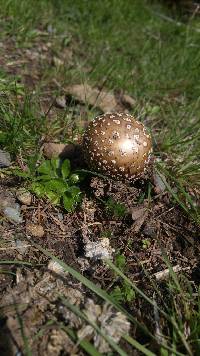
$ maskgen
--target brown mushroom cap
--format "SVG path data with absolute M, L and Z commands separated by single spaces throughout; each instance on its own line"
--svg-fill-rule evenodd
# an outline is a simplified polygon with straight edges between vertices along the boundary
M 135 120 L 133 116 L 125 113 L 108 113 L 95 118 L 94 120 L 90 122 L 85 132 L 83 140 L 83 149 L 86 161 L 90 168 L 117 179 L 133 180 L 142 176 L 149 164 L 152 148 L 151 137 L 147 132 L 143 124 Z

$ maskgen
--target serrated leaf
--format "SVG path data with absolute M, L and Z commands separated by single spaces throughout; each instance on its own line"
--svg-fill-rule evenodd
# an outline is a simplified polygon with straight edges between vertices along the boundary
M 65 182 L 61 179 L 57 178 L 58 179 L 53 179 L 46 182 L 44 182 L 45 188 L 47 192 L 50 191 L 52 191 L 56 193 L 61 196 L 66 190 L 68 187 L 67 183 Z
M 41 182 L 50 181 L 52 179 L 54 179 L 54 177 L 50 177 L 49 175 L 41 175 L 37 177 L 36 176 L 35 181 L 37 181 Z M 41 183 L 43 184 L 45 183 Z
M 60 159 L 58 158 L 52 158 L 50 162 L 51 166 L 51 168 L 56 176 L 59 176 L 60 163 Z
M 79 196 L 81 193 L 80 188 L 76 186 L 70 186 L 69 188 L 68 186 L 67 193 L 69 193 L 74 197 Z
M 43 184 L 37 183 L 32 183 L 31 188 L 31 189 L 38 197 L 42 197 L 45 196 L 45 189 Z
M 52 175 L 52 171 L 51 162 L 48 160 L 44 161 L 37 169 L 38 173 L 46 175 L 50 175 L 48 176 Z
M 63 179 L 65 179 L 69 177 L 71 169 L 70 161 L 67 159 L 62 163 L 61 170 L 61 171 Z
M 114 300 L 118 302 L 119 303 L 121 303 L 123 300 L 123 294 L 119 286 L 116 286 L 110 294 L 111 297 L 115 299 Z
M 63 196 L 63 202 L 65 209 L 69 212 L 75 211 L 74 210 L 78 202 L 80 202 L 81 198 L 81 192 L 79 188 L 75 186 L 71 186 L 73 187 L 69 187 Z
M 58 194 L 52 191 L 50 191 L 46 192 L 47 199 L 48 198 L 51 202 L 52 204 L 57 205 L 60 203 L 60 196 L 58 196 Z

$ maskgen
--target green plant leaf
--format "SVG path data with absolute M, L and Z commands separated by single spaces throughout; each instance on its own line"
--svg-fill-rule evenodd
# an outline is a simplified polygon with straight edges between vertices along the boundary
M 63 203 L 65 208 L 68 212 L 72 212 L 75 208 L 77 204 L 77 203 L 81 201 L 81 192 L 79 188 L 75 186 L 70 186 L 72 187 L 69 187 L 63 196 Z
M 46 192 L 45 189 L 44 185 L 38 182 L 33 182 L 35 183 L 32 183 L 30 188 L 34 194 L 35 193 L 38 197 L 44 197 Z
M 67 189 L 67 193 L 69 193 L 73 196 L 72 197 L 76 198 L 74 197 L 78 198 L 80 196 L 81 192 L 79 187 L 75 186 L 71 186 Z
M 51 168 L 53 171 L 54 172 L 55 176 L 59 176 L 60 163 L 60 159 L 58 158 L 52 158 L 50 162 L 52 168 Z
M 71 169 L 70 161 L 67 159 L 62 163 L 61 170 L 61 171 L 63 179 L 65 179 L 69 177 Z
M 44 182 L 44 187 L 45 185 L 46 192 L 51 191 L 55 192 L 56 194 L 61 196 L 66 190 L 68 187 L 67 183 L 62 180 L 61 178 L 56 178 L 58 179 L 47 180 L 49 181 Z
M 0 143 L 3 144 L 6 142 L 7 138 L 7 134 L 4 132 L 0 131 Z
M 55 179 L 55 177 L 51 177 L 48 175 L 44 174 L 42 175 L 41 175 L 35 178 L 35 181 L 38 181 L 40 182 L 43 181 L 41 182 L 48 181 L 51 179 Z M 44 184 L 43 182 L 42 184 Z
M 79 182 L 80 180 L 80 178 L 78 174 L 71 174 L 69 178 L 69 183 L 71 184 L 75 184 Z
M 124 301 L 124 297 L 120 287 L 118 286 L 116 286 L 112 291 L 110 294 L 111 297 L 118 303 L 122 303 Z
M 125 302 L 131 302 L 135 297 L 135 292 L 131 286 L 125 282 L 123 282 L 122 286 L 116 286 L 112 292 L 110 294 L 116 301 L 116 302 L 120 303 Z
M 107 202 L 106 203 L 106 207 L 113 215 L 117 217 L 122 218 L 126 215 L 126 208 L 124 204 L 117 202 L 111 198 L 108 198 Z
M 51 202 L 52 204 L 57 205 L 60 203 L 60 196 L 56 193 L 52 191 L 48 191 L 47 193 L 46 191 L 46 195 Z
M 115 264 L 120 270 L 124 271 L 126 264 L 126 260 L 125 256 L 121 254 L 117 254 L 115 258 Z
M 29 172 L 26 172 L 21 170 L 17 168 L 15 169 L 13 169 L 11 170 L 12 174 L 25 179 L 30 179 L 32 178 Z
M 37 169 L 38 173 L 46 175 L 51 175 L 52 171 L 51 163 L 50 160 L 45 160 Z

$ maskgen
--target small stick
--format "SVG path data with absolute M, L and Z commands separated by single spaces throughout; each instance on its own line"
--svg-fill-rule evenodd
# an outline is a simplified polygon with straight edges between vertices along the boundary
M 164 270 L 153 274 L 157 280 L 161 280 L 165 279 L 169 277 L 170 271 L 169 269 L 166 269 Z M 174 270 L 172 271 L 176 273 L 182 271 L 191 269 L 189 268 L 191 267 L 186 267 L 184 268 L 178 265 L 175 266 L 171 268 Z

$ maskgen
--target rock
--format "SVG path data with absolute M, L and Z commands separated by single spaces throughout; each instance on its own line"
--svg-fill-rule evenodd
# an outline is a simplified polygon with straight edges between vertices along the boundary
M 20 216 L 20 212 L 18 204 L 16 204 L 16 208 L 8 207 L 6 207 L 3 211 L 3 212 L 5 216 L 5 217 L 14 222 L 18 223 L 22 223 L 22 217 Z
M 19 253 L 21 254 L 25 254 L 30 245 L 26 242 L 28 241 L 17 239 L 13 242 L 15 242 L 15 245 L 18 250 Z
M 0 193 L 0 210 L 2 210 L 7 207 L 11 207 L 15 208 L 17 206 L 15 206 L 16 204 L 14 196 L 11 192 L 7 191 L 5 191 Z
M 112 259 L 112 255 L 115 250 L 111 248 L 109 239 L 107 238 L 101 238 L 103 239 L 99 239 L 99 241 L 95 242 L 97 241 L 91 242 L 93 241 L 87 241 L 85 245 L 85 256 L 96 260 L 100 259 L 104 260 L 103 259 L 109 258 L 107 259 Z
M 142 206 L 137 206 L 132 208 L 131 211 L 132 214 L 132 218 L 134 221 L 144 216 L 147 209 L 146 208 L 144 205 L 140 205 Z
M 62 152 L 64 149 L 66 145 L 61 143 L 48 142 L 43 145 L 43 153 L 45 157 L 49 159 L 58 157 Z
M 0 151 L 0 168 L 5 168 L 10 166 L 11 164 L 11 158 L 9 153 L 5 151 L 1 150 Z
M 6 218 L 12 222 L 19 223 L 23 222 L 22 221 L 22 217 L 20 215 L 20 208 L 19 204 L 17 204 L 13 195 L 13 194 L 8 191 L 7 191 L 0 193 L 0 210 Z
M 48 33 L 52 34 L 56 32 L 56 29 L 51 25 L 53 24 L 49 24 L 47 27 L 47 29 Z
M 26 226 L 26 230 L 27 234 L 31 235 L 35 237 L 43 237 L 45 232 L 44 233 L 44 229 L 43 226 L 38 224 L 31 223 L 27 225 Z
M 143 229 L 143 232 L 146 236 L 151 237 L 152 237 L 152 238 L 156 236 L 156 225 L 150 221 L 148 221 L 145 225 Z
M 18 190 L 16 194 L 17 199 L 23 204 L 26 205 L 30 205 L 32 201 L 32 196 L 30 192 L 23 188 L 22 188 Z
M 66 108 L 66 100 L 65 96 L 59 96 L 61 97 L 57 97 L 55 100 L 55 106 L 62 109 Z

